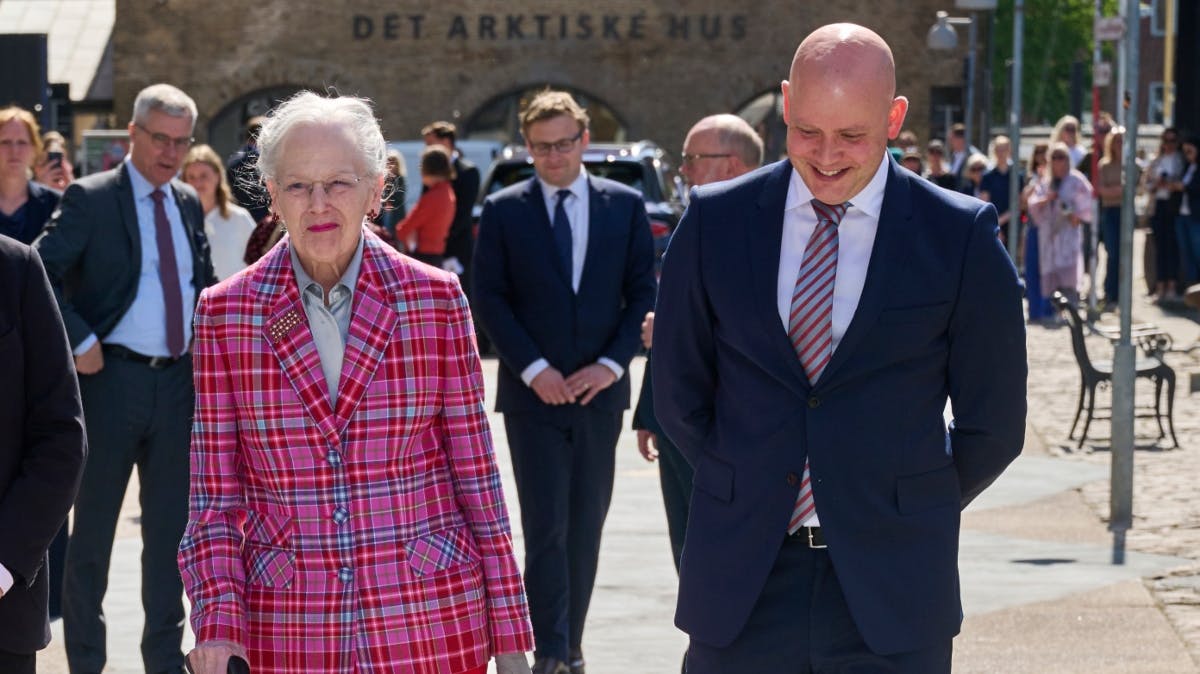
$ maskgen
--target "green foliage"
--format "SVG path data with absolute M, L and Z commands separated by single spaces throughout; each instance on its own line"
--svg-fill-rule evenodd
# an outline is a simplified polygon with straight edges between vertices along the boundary
M 1070 76 L 1072 62 L 1079 61 L 1085 63 L 1083 109 L 1090 110 L 1091 69 L 1093 42 L 1094 0 L 1024 0 L 1024 33 L 1022 95 L 1023 120 L 1028 123 L 1053 123 L 1070 109 Z M 995 68 L 993 74 L 993 119 L 1007 119 L 1007 99 L 1009 71 L 1004 65 L 1013 58 L 1013 30 L 1014 0 L 999 0 L 996 12 L 995 31 Z M 1117 15 L 1118 0 L 1101 0 L 1104 16 Z M 1113 61 L 1112 43 L 1103 43 L 1103 60 Z

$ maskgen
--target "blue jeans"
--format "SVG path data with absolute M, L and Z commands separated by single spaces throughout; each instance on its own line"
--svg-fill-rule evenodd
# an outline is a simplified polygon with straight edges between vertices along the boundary
M 1028 302 L 1028 319 L 1037 320 L 1053 315 L 1053 311 L 1049 299 L 1042 296 L 1040 277 L 1038 246 L 1038 228 L 1031 224 L 1025 230 L 1026 239 L 1024 264 L 1026 285 L 1025 292 Z
M 1119 291 L 1120 229 L 1121 207 L 1103 207 L 1101 214 L 1101 235 L 1105 250 L 1106 256 L 1105 274 L 1103 286 L 1105 302 L 1109 304 L 1116 303 Z

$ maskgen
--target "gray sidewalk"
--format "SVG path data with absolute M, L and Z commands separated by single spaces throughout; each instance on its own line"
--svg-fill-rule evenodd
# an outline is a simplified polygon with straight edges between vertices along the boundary
M 1010 469 L 964 513 L 960 558 L 965 618 L 961 635 L 955 641 L 955 672 L 1153 673 L 1174 674 L 1200 671 L 1192 657 L 1200 641 L 1200 499 L 1196 499 L 1195 476 L 1200 474 L 1200 398 L 1186 392 L 1186 358 L 1172 355 L 1168 360 L 1180 370 L 1180 389 L 1176 395 L 1176 423 L 1183 449 L 1169 451 L 1154 444 L 1151 426 L 1139 422 L 1135 486 L 1135 529 L 1130 532 L 1127 561 L 1123 566 L 1111 565 L 1111 538 L 1102 520 L 1108 509 L 1108 421 L 1095 422 L 1090 434 L 1097 439 L 1080 452 L 1066 437 L 1079 380 L 1065 328 L 1030 327 L 1030 421 L 1025 452 Z M 676 579 L 671 561 L 656 466 L 645 463 L 637 452 L 634 433 L 625 431 L 619 442 L 616 487 L 601 554 L 601 565 L 584 645 L 591 674 L 676 673 L 687 640 L 672 624 Z M 132 490 L 122 517 L 107 600 L 110 663 L 107 672 L 141 672 L 138 639 L 142 625 L 138 576 L 140 545 L 136 523 L 137 503 Z M 1192 319 L 1165 313 L 1139 299 L 1135 319 L 1159 322 L 1176 334 L 1176 345 L 1195 339 L 1200 329 Z M 493 415 L 493 433 L 514 524 L 519 520 L 501 419 Z M 54 624 L 54 642 L 40 657 L 40 672 L 65 672 L 60 622 Z M 497 361 L 485 361 L 490 408 Z M 636 391 L 645 361 L 638 358 L 630 369 Z M 1095 341 L 1096 358 L 1107 343 Z

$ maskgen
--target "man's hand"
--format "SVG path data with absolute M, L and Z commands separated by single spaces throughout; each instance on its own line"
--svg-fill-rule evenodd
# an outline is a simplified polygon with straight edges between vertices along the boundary
M 104 366 L 104 360 L 101 348 L 101 343 L 97 340 L 89 349 L 82 354 L 75 357 L 76 370 L 79 374 L 88 375 L 95 374 L 102 370 Z
M 496 670 L 498 674 L 530 674 L 531 670 L 525 653 L 508 653 L 495 655 Z
M 570 375 L 566 380 L 566 386 L 575 397 L 583 396 L 578 402 L 582 405 L 586 405 L 601 391 L 607 388 L 617 381 L 615 373 L 607 367 L 599 363 L 595 363 L 584 367 Z
M 652 348 L 652 337 L 655 312 L 648 312 L 645 317 L 641 326 L 641 337 L 644 347 L 648 349 Z
M 653 432 L 643 429 L 639 429 L 636 431 L 638 450 L 647 462 L 653 462 L 658 458 L 659 454 L 657 446 L 657 436 Z
M 209 641 L 197 645 L 187 656 L 187 660 L 194 674 L 226 674 L 230 657 L 235 655 L 244 659 L 248 659 L 244 649 L 238 644 L 228 641 Z
M 547 404 L 554 405 L 570 404 L 575 402 L 576 396 L 573 391 L 564 380 L 561 373 L 555 367 L 547 367 L 532 379 L 530 386 L 542 401 Z

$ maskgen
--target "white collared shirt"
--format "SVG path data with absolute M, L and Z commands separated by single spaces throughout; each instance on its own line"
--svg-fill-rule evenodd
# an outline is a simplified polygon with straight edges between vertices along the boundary
M 550 223 L 552 228 L 560 189 L 568 189 L 572 193 L 565 198 L 564 206 L 570 225 L 572 237 L 572 267 L 571 271 L 572 289 L 578 293 L 587 251 L 589 227 L 589 214 L 590 200 L 588 174 L 581 165 L 580 174 L 567 188 L 556 187 L 537 177 L 542 192 Z M 532 380 L 551 365 L 545 358 L 539 358 L 525 368 L 520 375 L 524 383 L 528 386 L 532 385 Z M 596 361 L 611 370 L 619 381 L 624 374 L 624 368 L 610 358 L 602 357 Z M 573 373 L 563 372 L 562 376 L 566 377 Z
M 586 255 L 589 224 L 589 191 L 587 173 L 581 166 L 580 174 L 567 188 L 571 193 L 565 200 L 564 206 L 570 225 L 572 237 L 572 259 L 571 280 L 573 291 L 578 292 Z M 558 192 L 561 188 L 548 184 L 539 177 L 538 178 L 552 228 L 558 201 Z
M 836 350 L 856 311 L 862 293 L 875 240 L 888 173 L 888 155 L 885 154 L 875 174 L 865 188 L 850 199 L 849 206 L 838 227 L 838 255 L 835 278 L 832 318 L 832 349 Z M 777 307 L 785 332 L 788 328 L 791 303 L 805 250 L 817 224 L 817 218 L 812 206 L 813 194 L 798 173 L 793 168 L 786 197 L 777 286 Z M 805 526 L 819 526 L 818 515 L 817 511 L 801 524 Z

